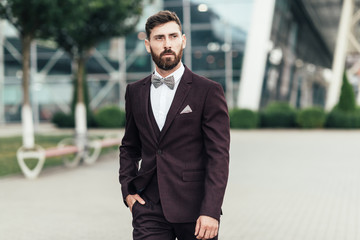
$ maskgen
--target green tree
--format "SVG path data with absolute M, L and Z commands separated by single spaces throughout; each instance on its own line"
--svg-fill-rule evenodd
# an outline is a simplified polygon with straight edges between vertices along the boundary
M 333 108 L 331 112 L 328 113 L 326 121 L 326 127 L 331 128 L 360 128 L 360 113 L 358 108 L 357 110 L 356 104 L 354 90 L 352 86 L 347 79 L 346 70 L 343 75 L 343 81 L 341 89 L 339 101 L 337 105 Z
M 74 96 L 76 97 L 75 118 L 76 131 L 77 135 L 86 134 L 86 111 L 85 102 L 86 90 L 84 87 L 85 65 L 93 50 L 97 44 L 112 37 L 117 37 L 125 35 L 133 30 L 137 23 L 142 12 L 142 0 L 63 0 L 62 4 L 60 7 L 65 17 L 66 24 L 62 22 L 56 27 L 51 30 L 53 37 L 57 44 L 69 54 L 75 64 L 75 74 L 76 84 Z
M 45 38 L 49 37 L 49 23 L 60 20 L 60 12 L 57 7 L 61 0 L 0 0 L 0 17 L 9 21 L 18 31 L 20 36 L 22 48 L 22 77 L 23 95 L 22 118 L 22 123 L 25 134 L 23 136 L 23 145 L 27 148 L 34 148 L 34 136 L 33 129 L 32 112 L 30 102 L 29 86 L 30 70 L 30 52 L 31 42 L 36 38 Z
M 346 72 L 344 72 L 343 77 L 343 81 L 341 89 L 340 97 L 338 105 L 338 109 L 345 112 L 352 112 L 356 110 L 356 105 L 355 96 L 353 88 L 349 82 L 347 78 Z

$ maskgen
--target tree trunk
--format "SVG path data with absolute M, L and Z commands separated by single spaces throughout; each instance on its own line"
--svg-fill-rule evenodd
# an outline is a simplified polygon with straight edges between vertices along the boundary
M 86 61 L 84 57 L 80 57 L 76 59 L 77 65 L 76 73 L 77 89 L 77 99 L 75 107 L 75 128 L 77 143 L 78 148 L 82 150 L 84 149 L 86 144 L 87 128 L 87 119 L 86 108 L 84 102 L 84 94 L 83 83 L 84 79 L 83 78 L 84 74 L 85 62 Z
M 30 53 L 31 41 L 31 37 L 29 36 L 22 36 L 22 40 L 21 38 L 22 44 L 22 75 L 23 83 L 22 81 L 23 89 L 23 104 L 26 105 L 30 105 L 29 87 L 30 71 Z
M 34 131 L 33 116 L 31 107 L 30 102 L 29 85 L 30 71 L 30 48 L 32 39 L 31 36 L 26 35 L 21 37 L 22 45 L 22 72 L 23 72 L 22 76 L 23 82 L 22 80 L 23 94 L 23 103 L 21 115 L 22 119 L 23 137 L 23 146 L 28 149 L 34 148 Z
M 76 59 L 77 63 L 77 68 L 76 79 L 78 87 L 77 90 L 77 103 L 84 103 L 84 97 L 83 80 L 85 64 L 85 60 L 83 56 L 82 58 L 81 56 Z

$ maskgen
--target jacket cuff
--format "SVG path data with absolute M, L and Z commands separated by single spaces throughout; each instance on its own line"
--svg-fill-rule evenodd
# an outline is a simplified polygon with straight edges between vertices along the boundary
M 204 211 L 200 211 L 200 216 L 202 215 L 211 217 L 215 219 L 220 222 L 220 215 L 222 214 L 221 210 L 217 213 L 214 211 L 206 211 L 202 210 Z

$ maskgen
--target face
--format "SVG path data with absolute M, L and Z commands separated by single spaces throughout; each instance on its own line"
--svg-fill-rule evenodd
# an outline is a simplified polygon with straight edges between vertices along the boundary
M 149 39 L 145 39 L 145 45 L 147 50 L 151 55 L 153 60 L 158 68 L 167 71 L 171 70 L 178 66 L 179 66 L 182 56 L 183 50 L 186 44 L 186 40 L 185 35 L 182 35 L 179 26 L 174 22 L 170 22 L 160 25 L 152 29 Z

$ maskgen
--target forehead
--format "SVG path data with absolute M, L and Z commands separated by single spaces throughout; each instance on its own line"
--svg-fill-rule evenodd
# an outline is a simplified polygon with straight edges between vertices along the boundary
M 172 21 L 173 22 L 170 22 L 163 24 L 157 26 L 152 29 L 151 34 L 150 36 L 161 35 L 166 35 L 171 34 L 176 32 L 177 33 L 181 34 L 180 27 L 176 22 Z

